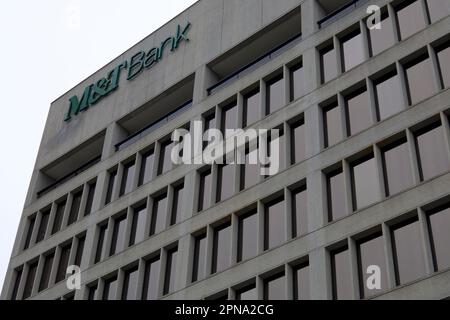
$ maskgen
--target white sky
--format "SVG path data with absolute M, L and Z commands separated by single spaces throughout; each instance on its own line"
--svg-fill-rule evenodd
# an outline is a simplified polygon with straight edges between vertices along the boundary
M 55 99 L 126 50 L 195 2 L 195 0 L 64 0 L 17 0 L 0 3 L 0 59 L 1 63 L 0 88 L 0 136 L 2 140 L 0 166 L 0 287 L 2 287 L 33 167 L 50 104 Z

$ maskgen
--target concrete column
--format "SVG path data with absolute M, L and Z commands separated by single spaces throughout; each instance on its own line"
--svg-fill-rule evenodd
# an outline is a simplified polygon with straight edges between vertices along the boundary
M 31 297 L 35 296 L 38 292 L 39 287 L 40 283 L 40 280 L 42 276 L 43 267 L 45 259 L 46 258 L 42 255 L 40 255 L 38 259 L 38 265 L 34 280 L 32 292 Z
M 115 300 L 121 300 L 122 298 L 123 289 L 125 277 L 125 270 L 122 268 L 118 270 L 117 281 L 117 285 L 116 296 Z
M 189 251 L 190 253 L 191 242 L 192 238 L 190 234 L 187 234 L 178 240 L 178 248 L 176 266 L 176 270 L 177 270 L 174 285 L 175 290 L 182 289 L 180 288 L 185 288 L 190 281 L 188 281 L 189 273 L 190 256 Z
M 433 256 L 430 239 L 431 239 L 428 226 L 427 218 L 426 214 L 422 208 L 418 208 L 418 217 L 420 232 L 420 238 L 424 255 L 426 274 L 429 275 L 435 272 L 434 265 Z
M 238 262 L 238 248 L 239 244 L 238 241 L 239 235 L 238 237 L 239 231 L 239 218 L 234 212 L 231 216 L 231 242 L 232 240 L 231 248 L 231 252 L 230 259 L 231 257 L 230 266 L 232 266 Z
M 118 124 L 114 122 L 109 125 L 106 129 L 105 137 L 103 146 L 102 155 L 101 161 L 104 161 L 116 152 L 115 147 L 116 144 L 125 139 L 128 135 L 128 133 L 121 127 Z
M 57 208 L 57 205 L 54 201 L 51 206 L 47 229 L 45 235 L 45 239 L 49 238 L 51 235 L 54 222 Z
M 369 101 L 370 112 L 371 118 L 371 123 L 372 125 L 377 123 L 378 122 L 377 109 L 374 85 L 371 79 L 367 78 L 366 79 L 366 85 Z
M 441 76 L 439 68 L 439 64 L 437 56 L 435 51 L 433 47 L 429 44 L 427 46 L 428 56 L 429 54 L 430 63 L 432 68 L 432 72 L 434 81 L 434 92 L 436 93 L 442 90 L 443 89 L 445 89 L 443 84 L 441 80 Z
M 403 108 L 406 110 L 410 104 L 409 100 L 410 102 L 408 91 L 408 86 L 405 71 L 403 65 L 399 62 L 397 60 L 396 65 L 397 71 L 399 78 L 402 92 L 403 101 L 405 106 L 407 107 Z
M 344 180 L 345 180 L 344 184 L 346 200 L 346 212 L 345 214 L 346 216 L 354 212 L 353 203 L 352 187 L 351 168 L 349 163 L 346 159 L 343 162 L 343 168 Z
M 443 131 L 445 143 L 447 151 L 447 156 L 449 160 L 450 158 L 450 121 L 447 115 L 443 112 L 441 112 L 440 115 Z
M 324 248 L 319 248 L 309 253 L 309 270 L 310 270 L 309 274 L 311 286 L 310 287 L 311 292 L 310 292 L 312 300 L 328 300 L 332 298 L 331 278 L 331 274 L 329 256 L 328 251 Z
M 357 300 L 361 298 L 359 288 L 359 274 L 358 269 L 357 248 L 356 243 L 354 239 L 350 238 L 349 239 L 348 241 L 349 245 L 349 252 L 350 264 L 351 280 L 353 292 L 353 299 Z
M 324 140 L 323 135 L 324 130 L 322 129 L 323 124 L 321 108 L 318 106 L 309 108 L 305 111 L 304 115 L 305 137 L 306 146 L 305 151 L 305 155 L 306 159 L 307 159 L 319 153 L 322 148 L 322 144 Z
M 313 0 L 305 0 L 301 5 L 301 19 L 302 37 L 305 39 L 313 34 L 319 30 L 318 21 L 325 16 L 325 12 L 318 2 L 319 1 Z
M 375 144 L 373 147 L 374 153 L 374 157 L 376 165 L 377 170 L 377 174 L 379 189 L 380 200 L 384 199 L 387 195 L 386 189 L 386 185 L 385 178 L 383 172 L 383 166 L 382 153 L 379 147 Z
M 392 246 L 392 240 L 390 228 L 386 223 L 382 223 L 382 232 L 383 234 L 386 263 L 387 276 L 388 288 L 386 289 L 391 289 L 395 287 L 396 286 L 396 282 L 394 258 Z
M 258 255 L 263 253 L 264 251 L 264 235 L 265 223 L 264 219 L 265 215 L 265 206 L 263 202 L 259 200 L 257 202 L 257 211 L 258 219 L 257 226 L 258 224 L 257 235 L 257 253 Z
M 218 81 L 218 77 L 205 65 L 200 66 L 195 72 L 194 88 L 193 97 L 193 106 L 204 100 L 207 96 L 207 89 L 213 85 Z
M 292 233 L 293 228 L 292 224 L 292 196 L 291 191 L 286 186 L 284 189 L 284 200 L 285 198 L 284 205 L 285 213 L 284 217 L 285 235 L 285 242 L 290 241 L 288 240 L 292 239 L 293 231 Z
M 326 198 L 327 193 L 326 190 L 326 178 L 324 174 L 320 171 L 315 171 L 307 176 L 307 212 L 308 226 L 307 231 L 312 232 L 321 228 L 328 222 L 328 218 Z
M 416 185 L 420 183 L 421 182 L 419 165 L 418 160 L 414 134 L 413 134 L 411 130 L 407 128 L 406 131 L 407 140 L 408 144 L 409 155 L 413 178 L 413 184 Z
M 304 77 L 305 81 L 303 82 L 305 95 L 306 94 L 316 89 L 321 85 L 320 64 L 320 57 L 317 50 L 315 47 L 307 49 L 303 52 L 302 63 L 304 71 Z
M 396 45 L 400 40 L 400 33 L 398 25 L 396 22 L 397 20 L 395 10 L 393 6 L 389 3 L 387 6 L 388 10 L 389 18 L 393 27 L 395 43 L 393 44 Z
M 107 191 L 108 177 L 108 172 L 106 171 L 101 171 L 97 177 L 96 183 L 96 187 L 94 195 L 92 207 L 91 216 L 94 216 L 96 212 L 97 212 L 103 207 L 105 200 Z

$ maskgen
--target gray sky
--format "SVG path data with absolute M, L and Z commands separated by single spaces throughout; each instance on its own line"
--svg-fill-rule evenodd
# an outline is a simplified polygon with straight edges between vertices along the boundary
M 0 136 L 2 140 L 0 163 L 0 261 L 0 286 L 2 286 L 33 167 L 50 104 L 55 99 L 185 9 L 196 1 L 192 0 L 94 0 L 39 0 L 4 1 L 0 6 L 0 60 L 2 64 L 0 80 L 1 109 L 0 124 Z

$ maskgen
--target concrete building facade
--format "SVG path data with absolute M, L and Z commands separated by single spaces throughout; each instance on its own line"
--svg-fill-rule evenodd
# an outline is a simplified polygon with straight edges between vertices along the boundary
M 450 297 L 450 201 L 450 7 L 448 0 L 338 0 L 201 0 L 53 102 L 50 109 L 2 291 L 1 299 L 388 299 L 442 299 Z M 172 132 L 180 127 L 192 131 L 196 119 L 207 128 L 281 129 L 282 168 L 277 175 L 265 177 L 253 173 L 259 168 L 248 165 L 172 165 L 170 158 Z M 81 289 L 68 288 L 66 269 L 70 265 L 80 266 Z M 373 15 L 381 14 L 381 29 L 370 28 Z M 382 11 L 367 12 L 369 5 L 377 5 Z M 380 275 L 379 284 L 373 281 L 372 275 Z

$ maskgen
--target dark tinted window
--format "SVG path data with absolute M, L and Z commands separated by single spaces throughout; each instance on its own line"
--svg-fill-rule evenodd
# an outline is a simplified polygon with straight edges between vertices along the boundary
M 324 143 L 325 147 L 331 146 L 342 140 L 342 125 L 341 112 L 339 107 L 337 103 L 328 106 L 323 109 L 323 115 L 324 139 L 325 139 Z
M 232 103 L 232 104 L 226 107 L 222 110 L 222 122 L 221 127 L 224 138 L 231 136 L 225 132 L 228 129 L 236 129 L 237 127 L 237 123 L 238 109 L 236 103 Z
M 205 270 L 206 248 L 206 240 L 207 242 L 206 234 L 202 234 L 202 235 L 196 237 L 194 241 L 195 241 L 194 246 L 194 254 L 193 267 L 192 282 L 196 282 L 196 281 L 204 278 L 206 274 Z
M 52 235 L 61 230 L 63 218 L 64 218 L 64 214 L 66 203 L 66 201 L 64 201 L 59 203 L 58 202 L 56 211 L 53 225 L 52 230 Z
M 240 189 L 243 190 L 252 186 L 259 182 L 260 174 L 258 165 L 256 160 L 251 162 L 250 158 L 251 159 L 257 159 L 258 155 L 258 150 L 256 149 L 251 151 L 246 149 L 245 160 L 245 164 L 241 165 L 241 174 Z
M 333 221 L 346 216 L 345 196 L 345 192 L 344 175 L 342 169 L 337 170 L 332 172 L 327 175 L 327 189 L 328 211 L 329 221 Z
M 372 56 L 374 56 L 395 44 L 395 40 L 393 26 L 391 20 L 386 12 L 382 14 L 381 29 L 377 29 L 373 28 L 374 29 L 369 30 L 370 43 L 371 51 Z
M 17 300 L 18 298 L 17 296 L 23 272 L 23 270 L 21 266 L 19 269 L 15 270 L 15 277 L 14 284 L 11 295 L 11 300 Z
M 37 235 L 36 242 L 37 243 L 41 241 L 45 238 L 45 235 L 47 228 L 50 215 L 50 211 L 48 210 L 44 212 L 42 212 L 41 216 L 41 220 Z
M 122 295 L 122 300 L 136 300 L 136 296 L 138 281 L 138 269 L 136 266 L 135 268 L 125 271 Z
M 352 298 L 352 288 L 351 275 L 349 249 L 346 247 L 331 253 L 331 266 L 332 270 L 333 292 L 333 299 L 338 300 L 347 300 Z
M 358 65 L 364 61 L 364 56 L 363 43 L 362 36 L 359 30 L 357 30 L 341 40 L 343 64 L 343 70 L 345 71 L 349 70 L 357 65 Z
M 257 239 L 258 221 L 258 217 L 257 212 L 253 211 L 240 217 L 239 217 L 238 240 L 238 261 L 246 260 L 253 257 L 257 255 Z
M 357 243 L 358 264 L 361 298 L 369 297 L 387 289 L 387 272 L 383 236 L 380 234 L 376 234 Z M 368 266 L 378 266 L 380 269 L 380 278 L 381 289 L 370 289 L 367 285 L 367 279 L 374 273 L 368 273 Z M 370 272 L 374 271 L 369 270 Z
M 171 154 L 173 143 L 172 141 L 168 141 L 161 144 L 160 156 L 158 170 L 158 175 L 164 174 L 172 169 L 173 165 L 172 166 Z
M 173 292 L 174 288 L 175 280 L 175 276 L 177 272 L 176 266 L 177 260 L 177 248 L 176 248 L 167 252 L 167 256 L 165 272 L 164 288 L 163 295 Z
M 307 206 L 307 192 L 306 187 L 302 187 L 297 189 L 292 192 L 292 236 L 296 237 L 307 233 L 308 229 Z
M 95 182 L 88 185 L 88 192 L 87 196 L 85 209 L 84 216 L 85 216 L 89 215 L 92 211 L 92 207 L 95 193 L 96 184 Z
M 429 221 L 430 233 L 432 241 L 432 245 L 434 256 L 436 269 L 441 271 L 450 267 L 450 253 L 448 249 L 448 246 L 450 242 L 450 209 L 447 204 L 447 207 L 440 208 L 429 215 Z
M 103 300 L 116 300 L 116 296 L 118 287 L 118 284 L 117 277 L 115 277 L 110 279 L 104 280 Z
M 152 178 L 153 169 L 154 163 L 154 154 L 153 150 L 150 151 L 142 155 L 142 159 L 139 178 L 139 186 L 145 184 L 151 180 Z
M 333 45 L 332 44 L 320 51 L 321 73 L 321 77 L 322 83 L 325 83 L 333 79 L 337 76 L 337 63 L 336 52 Z
M 38 263 L 39 262 L 35 262 L 29 265 L 28 273 L 26 279 L 23 295 L 23 299 L 26 299 L 30 297 L 32 293 L 34 283 L 37 271 Z
M 134 209 L 133 218 L 130 236 L 130 241 L 129 245 L 131 246 L 144 240 L 145 238 L 145 227 L 147 212 L 147 208 L 145 206 Z
M 404 102 L 403 100 L 401 86 L 399 77 L 396 72 L 392 72 L 374 82 L 376 104 L 377 104 L 379 120 L 383 120 L 403 110 L 404 108 Z
M 296 267 L 293 269 L 294 291 L 294 300 L 310 300 L 310 291 L 309 268 L 309 264 L 307 263 Z
M 306 156 L 306 138 L 305 133 L 306 133 L 304 121 L 302 120 L 297 122 L 291 126 L 291 164 L 297 163 L 303 161 Z
M 166 218 L 167 212 L 166 214 L 167 204 L 167 195 L 165 194 L 161 196 L 153 199 L 153 207 L 151 224 L 150 235 L 153 235 L 159 233 L 165 229 L 166 227 Z
M 181 221 L 181 217 L 183 209 L 183 204 L 184 184 L 174 187 L 173 201 L 171 217 L 170 225 L 173 225 Z
M 449 170 L 450 165 L 444 135 L 443 127 L 437 123 L 416 133 L 416 142 L 421 174 L 421 179 L 426 180 L 432 178 Z
M 107 204 L 111 202 L 114 189 L 115 182 L 117 174 L 117 171 L 115 170 L 111 172 L 110 171 L 109 175 L 107 191 L 105 200 L 105 204 Z
M 282 108 L 285 104 L 284 80 L 282 76 L 278 76 L 267 83 L 267 96 L 266 114 L 270 114 Z
M 354 210 L 358 209 L 363 208 L 380 200 L 380 190 L 378 180 L 378 175 L 376 163 L 375 158 L 372 156 L 366 157 L 353 164 L 351 169 L 352 175 L 353 201 L 353 206 Z
M 286 287 L 285 278 L 284 274 L 279 274 L 264 281 L 264 300 L 282 300 L 286 299 L 285 289 Z
M 415 104 L 429 97 L 435 93 L 434 84 L 434 77 L 433 73 L 430 59 L 426 56 L 422 56 L 422 57 L 409 64 L 405 65 L 405 70 L 407 79 L 409 94 L 410 104 Z
M 160 269 L 160 261 L 159 257 L 156 259 L 150 260 L 146 262 L 145 269 L 142 300 L 156 300 L 158 297 L 158 288 Z
M 400 38 L 403 40 L 424 28 L 426 25 L 424 13 L 420 1 L 421 0 L 411 1 L 408 0 L 403 2 L 400 6 L 396 8 L 399 28 Z
M 72 203 L 70 212 L 67 225 L 70 225 L 74 223 L 78 220 L 79 210 L 80 212 L 81 201 L 82 195 L 82 191 L 80 191 L 73 195 Z
M 59 261 L 58 268 L 56 276 L 56 283 L 61 281 L 65 279 L 66 277 L 66 273 L 69 262 L 70 254 L 71 244 L 69 244 L 61 248 L 60 258 Z
M 217 202 L 224 200 L 228 198 L 234 194 L 235 172 L 235 164 L 230 164 L 226 165 L 218 165 L 218 175 L 217 198 Z
M 126 220 L 126 215 L 123 215 L 123 216 L 116 219 L 115 218 L 113 232 L 112 236 L 111 243 L 110 255 L 113 255 L 123 250 L 125 246 L 125 242 Z
M 386 194 L 387 196 L 398 193 L 412 186 L 413 184 L 413 179 L 410 161 L 408 145 L 406 139 L 402 139 L 387 147 L 382 149 L 382 155 L 386 188 Z
M 125 164 L 123 168 L 123 173 L 120 192 L 120 196 L 121 196 L 128 193 L 132 191 L 135 172 L 135 163 L 133 160 L 133 162 Z
M 231 224 L 227 223 L 219 227 L 214 230 L 213 248 L 212 267 L 212 273 L 219 272 L 229 267 L 230 263 L 231 247 Z
M 283 197 L 265 204 L 264 223 L 265 228 L 264 241 L 264 249 L 267 250 L 275 247 L 285 242 L 285 211 L 284 205 L 285 205 Z
M 77 247 L 76 252 L 74 264 L 77 266 L 81 267 L 82 260 L 84 248 L 85 240 L 85 236 L 84 236 L 77 238 L 78 244 L 77 242 Z
M 347 111 L 348 125 L 348 135 L 353 135 L 367 128 L 372 125 L 371 114 L 371 109 L 369 101 L 369 97 L 366 88 L 361 88 L 363 89 L 358 90 L 345 98 Z
M 256 287 L 253 283 L 253 285 L 248 286 L 236 291 L 236 300 L 257 300 L 257 294 Z
M 433 23 L 439 20 L 444 17 L 450 15 L 450 1 L 446 0 L 427 0 L 428 10 L 429 10 L 431 22 Z
M 201 173 L 200 174 L 200 183 L 199 196 L 198 211 L 200 211 L 205 210 L 209 208 L 211 204 L 211 186 L 212 178 L 211 171 L 210 169 Z
M 446 88 L 450 87 L 450 43 L 447 43 L 445 47 L 440 48 L 437 52 L 438 60 L 440 68 L 440 71 L 442 78 L 445 89 Z
M 39 291 L 41 291 L 47 289 L 49 284 L 50 276 L 54 258 L 54 253 L 51 254 L 44 257 L 44 263 L 42 271 L 42 275 L 40 281 L 39 287 Z
M 291 84 L 290 97 L 291 101 L 301 97 L 302 96 L 306 93 L 304 84 L 305 80 L 305 76 L 304 69 L 302 63 L 299 64 L 291 68 L 290 73 L 291 78 L 290 79 Z
M 419 222 L 416 220 L 408 224 L 395 227 L 392 231 L 392 240 L 394 256 L 394 260 L 396 269 L 396 279 L 398 285 L 407 283 L 415 280 L 425 275 L 426 270 L 425 269 L 424 257 L 422 249 L 422 244 L 420 238 L 420 229 Z
M 24 245 L 24 250 L 28 249 L 30 245 L 32 235 L 35 223 L 36 217 L 36 215 L 34 215 L 29 218 L 28 219 L 28 226 L 25 240 Z
M 95 258 L 94 262 L 96 263 L 100 261 L 101 260 L 104 247 L 106 233 L 108 225 L 107 223 L 104 224 L 100 226 L 99 227 L 99 231 L 97 245 Z

